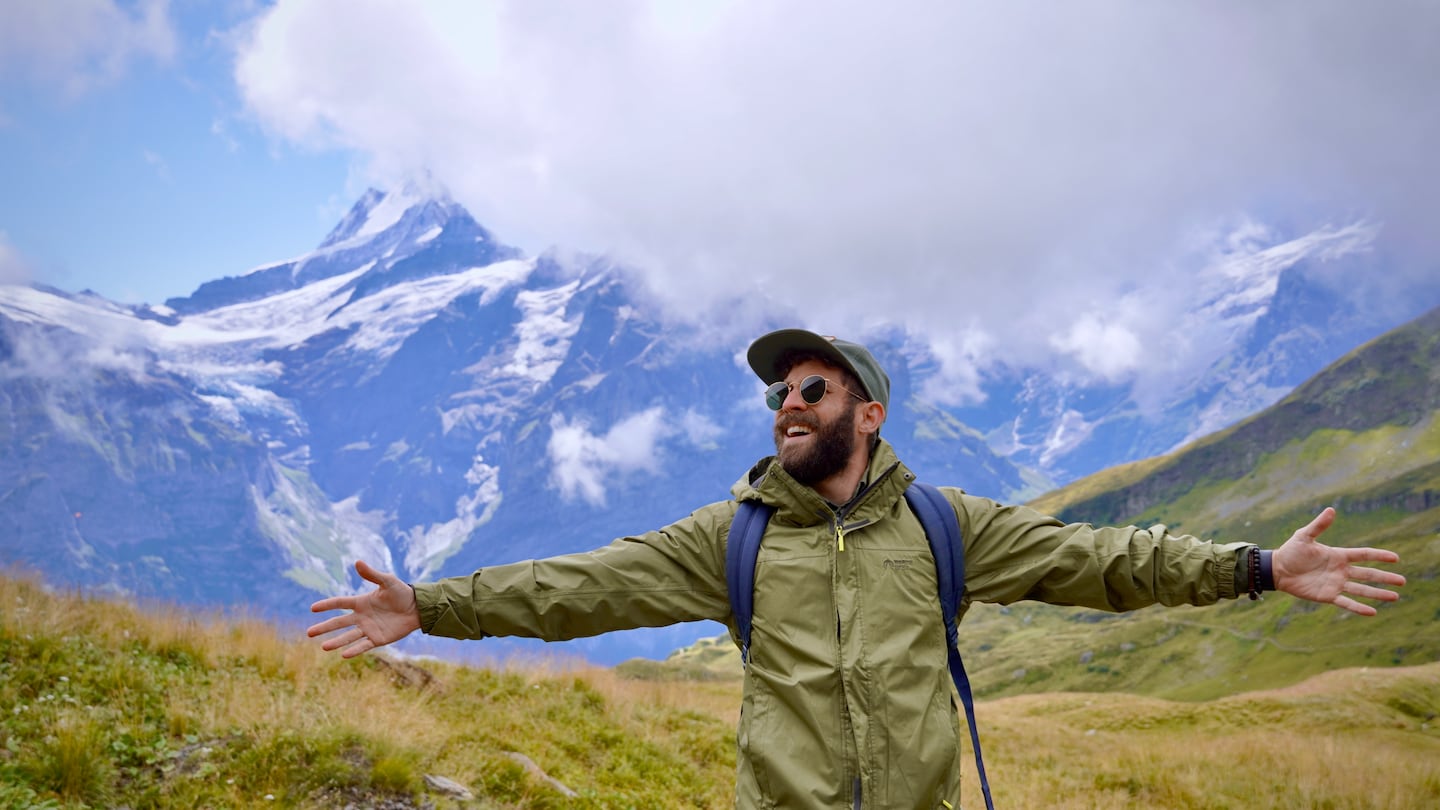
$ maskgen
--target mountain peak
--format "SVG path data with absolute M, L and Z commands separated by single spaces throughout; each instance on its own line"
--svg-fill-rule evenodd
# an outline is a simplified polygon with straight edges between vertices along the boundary
M 400 224 L 406 219 L 423 219 L 433 226 L 457 215 L 468 217 L 468 213 L 453 201 L 447 190 L 438 185 L 407 182 L 397 190 L 387 191 L 372 187 L 366 190 L 348 212 L 319 245 L 319 250 L 331 249 L 367 240 Z
M 406 260 L 448 244 L 461 245 L 464 260 L 475 266 L 517 256 L 519 251 L 496 243 L 491 235 L 439 185 L 411 182 L 397 190 L 367 189 L 315 251 L 292 260 L 262 267 L 240 276 L 226 277 L 203 284 L 189 297 L 166 300 L 166 305 L 182 315 L 263 298 L 371 265 L 377 275 L 385 275 L 397 264 L 416 264 Z M 420 262 L 430 267 L 427 273 L 448 272 L 461 257 L 457 255 L 449 262 Z M 413 270 L 396 276 L 386 283 L 416 276 Z

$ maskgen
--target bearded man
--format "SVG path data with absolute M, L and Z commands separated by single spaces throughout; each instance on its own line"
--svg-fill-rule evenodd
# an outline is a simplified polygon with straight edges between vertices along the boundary
M 357 561 L 359 575 L 379 586 L 370 593 L 319 600 L 311 611 L 350 610 L 311 626 L 311 637 L 340 631 L 321 645 L 351 658 L 417 631 L 467 640 L 511 635 L 560 640 L 617 630 L 707 619 L 724 622 L 739 639 L 727 592 L 725 543 L 739 503 L 754 500 L 773 508 L 755 571 L 753 615 L 738 736 L 736 808 L 952 808 L 960 806 L 960 730 L 947 668 L 949 644 L 937 602 L 937 577 L 925 532 L 903 497 L 915 478 L 880 434 L 889 402 L 889 378 L 865 346 L 791 328 L 762 336 L 749 347 L 748 362 L 767 387 L 777 455 L 761 460 L 732 487 L 733 499 L 706 505 L 674 524 L 585 553 L 486 568 L 468 575 L 412 586 Z M 961 614 L 972 600 L 1003 604 L 1026 600 L 1122 611 L 1152 605 L 1205 605 L 1270 588 L 1370 616 L 1377 610 L 1353 597 L 1393 601 L 1395 592 L 1368 583 L 1402 587 L 1404 577 L 1357 562 L 1398 562 L 1397 554 L 1379 549 L 1328 547 L 1315 540 L 1335 519 L 1328 508 L 1271 554 L 1250 543 L 1218 544 L 1164 530 L 1066 524 L 1022 506 L 1008 506 L 952 488 L 941 489 L 962 529 L 965 565 Z

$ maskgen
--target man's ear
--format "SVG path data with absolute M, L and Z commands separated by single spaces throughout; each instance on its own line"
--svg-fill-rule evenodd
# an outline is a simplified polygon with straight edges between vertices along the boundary
M 885 406 L 875 400 L 865 403 L 858 408 L 859 412 L 856 423 L 857 430 L 863 434 L 872 435 L 876 434 L 885 420 L 886 414 Z

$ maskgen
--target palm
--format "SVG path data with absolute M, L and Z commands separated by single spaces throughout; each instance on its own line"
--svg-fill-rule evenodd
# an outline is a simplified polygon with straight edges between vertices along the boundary
M 356 568 L 361 577 L 379 586 L 371 592 L 354 596 L 333 597 L 317 601 L 311 607 L 312 613 L 339 609 L 351 611 L 313 625 L 306 631 L 312 638 L 349 627 L 345 632 L 326 640 L 321 647 L 327 651 L 343 648 L 342 657 L 349 658 L 397 641 L 421 627 L 413 589 L 394 575 L 374 569 L 362 561 L 357 561 Z
M 1360 562 L 1398 562 L 1398 555 L 1381 549 L 1331 547 L 1318 542 L 1317 538 L 1334 523 L 1334 509 L 1326 508 L 1308 526 L 1296 531 L 1273 555 L 1273 570 L 1276 589 L 1297 597 L 1317 602 L 1331 604 L 1361 615 L 1375 615 L 1375 607 L 1357 601 L 1354 597 L 1392 601 L 1398 599 L 1398 593 L 1366 583 L 1378 583 L 1397 587 L 1405 585 L 1404 577 L 1396 573 L 1354 564 Z

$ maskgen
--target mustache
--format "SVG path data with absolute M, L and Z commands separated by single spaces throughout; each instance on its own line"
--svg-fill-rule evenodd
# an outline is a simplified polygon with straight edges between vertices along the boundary
M 775 430 L 782 433 L 792 426 L 800 425 L 817 431 L 821 425 L 818 417 L 809 413 L 790 413 L 783 415 L 775 421 Z

